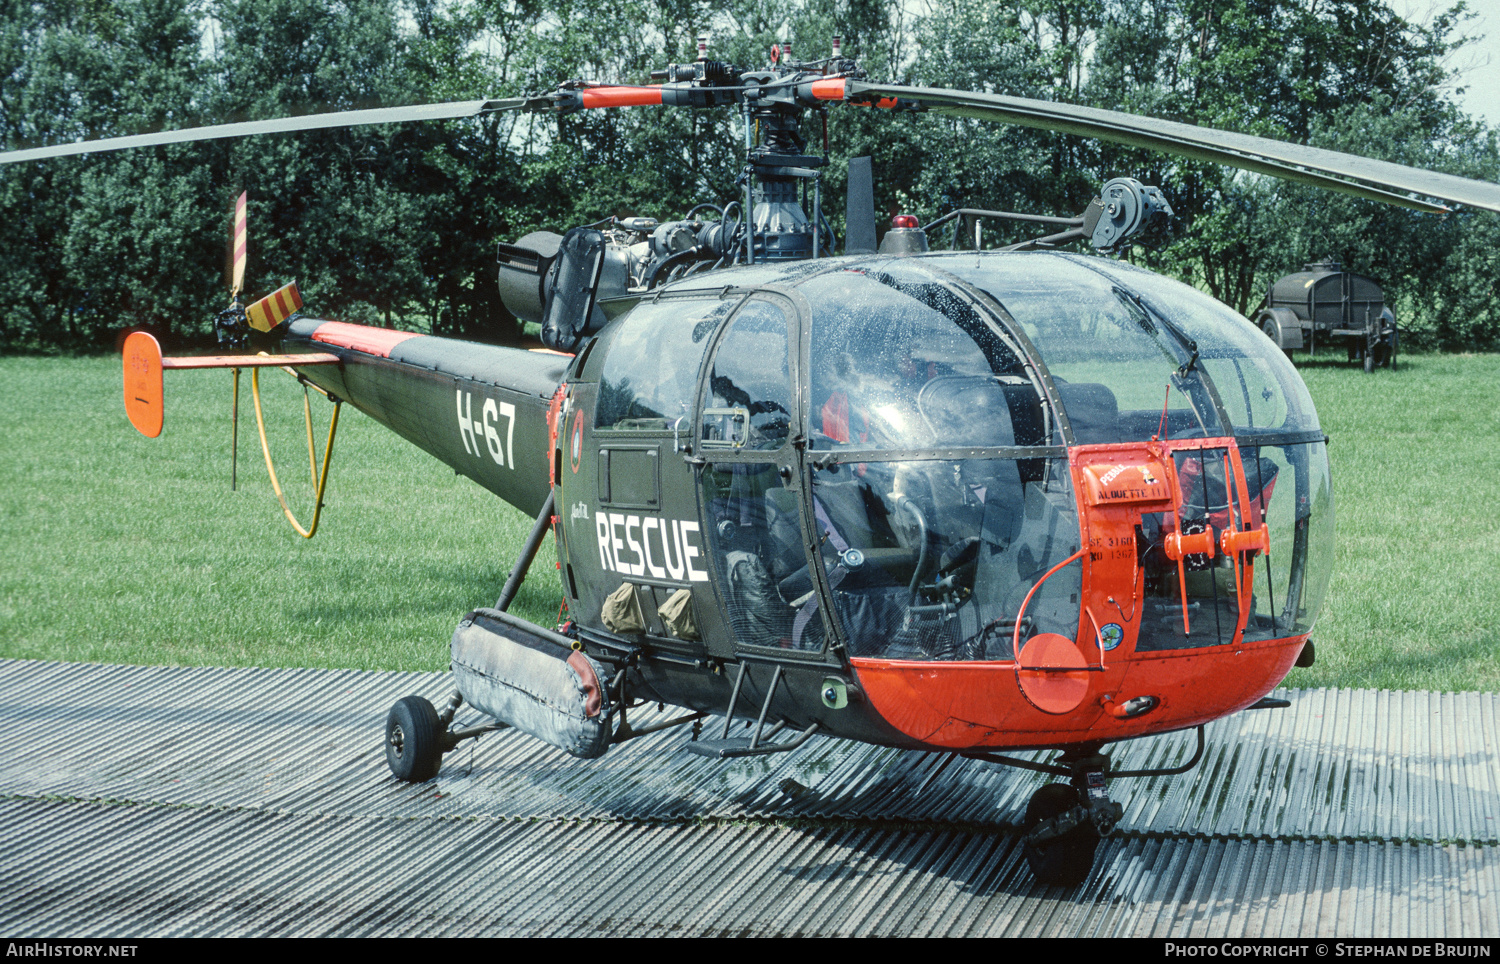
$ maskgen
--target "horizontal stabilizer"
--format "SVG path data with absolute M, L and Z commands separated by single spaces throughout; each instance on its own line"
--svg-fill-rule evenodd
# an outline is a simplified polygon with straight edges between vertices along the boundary
M 164 400 L 162 372 L 169 369 L 210 369 L 329 365 L 338 365 L 342 359 L 330 353 L 235 355 L 177 357 L 163 357 L 158 341 L 149 333 L 138 331 L 127 336 L 122 347 L 124 402 L 128 418 L 136 429 L 149 438 L 160 437 L 164 416 Z
M 263 355 L 233 355 L 165 357 L 161 361 L 162 369 L 211 369 L 277 367 L 291 367 L 340 364 L 341 359 L 336 355 L 324 353 Z

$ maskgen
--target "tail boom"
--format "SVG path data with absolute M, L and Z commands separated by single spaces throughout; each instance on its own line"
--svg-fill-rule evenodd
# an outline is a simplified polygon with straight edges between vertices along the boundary
M 482 344 L 303 317 L 291 323 L 282 347 L 289 354 L 333 354 L 342 364 L 307 368 L 303 373 L 308 380 L 345 401 L 524 512 L 537 514 L 550 491 L 548 405 L 563 377 L 570 356 Z

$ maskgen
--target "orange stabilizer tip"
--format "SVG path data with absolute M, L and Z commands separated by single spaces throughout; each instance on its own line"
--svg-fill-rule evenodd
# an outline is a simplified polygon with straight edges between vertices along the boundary
M 1221 537 L 1221 550 L 1227 556 L 1232 556 L 1242 552 L 1252 552 L 1265 553 L 1269 551 L 1269 537 L 1267 528 L 1263 523 L 1260 528 L 1243 531 L 1225 530 Z
M 1215 553 L 1215 546 L 1212 529 L 1206 529 L 1200 533 L 1184 534 L 1179 531 L 1174 531 L 1167 534 L 1164 541 L 1164 548 L 1168 558 L 1174 561 L 1180 561 L 1187 555 L 1202 554 L 1211 559 Z
M 251 327 L 259 331 L 268 332 L 283 322 L 302 307 L 303 303 L 295 282 L 292 282 L 247 307 L 246 312 L 247 320 Z
M 149 438 L 159 437 L 162 431 L 164 411 L 161 349 L 153 335 L 138 331 L 128 335 L 122 347 L 124 405 L 130 422 L 142 434 Z

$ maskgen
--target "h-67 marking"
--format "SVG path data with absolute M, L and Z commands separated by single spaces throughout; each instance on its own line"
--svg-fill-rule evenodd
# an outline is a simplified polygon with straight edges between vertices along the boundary
M 513 453 L 513 442 L 515 419 L 515 408 L 513 404 L 485 398 L 481 411 L 481 419 L 474 419 L 472 395 L 461 389 L 456 389 L 456 404 L 458 425 L 465 449 L 471 455 L 478 456 L 482 455 L 479 440 L 483 440 L 493 460 L 502 467 L 514 468 Z M 506 422 L 506 431 L 503 445 L 495 423 L 502 417 Z

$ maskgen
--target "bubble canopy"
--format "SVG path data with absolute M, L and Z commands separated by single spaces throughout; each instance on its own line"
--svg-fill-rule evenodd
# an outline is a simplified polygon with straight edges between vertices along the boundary
M 782 459 L 792 440 L 803 437 L 812 503 L 806 525 L 838 535 L 821 541 L 826 581 L 850 654 L 900 659 L 1013 659 L 1012 641 L 1037 633 L 1080 634 L 1081 565 L 1061 566 L 1079 550 L 1084 529 L 1068 460 L 1072 446 L 1145 443 L 1156 438 L 1175 445 L 1176 475 L 1194 485 L 1174 512 L 1141 515 L 1135 540 L 1145 602 L 1138 631 L 1126 634 L 1138 652 L 1228 644 L 1241 624 L 1245 640 L 1286 638 L 1312 629 L 1332 565 L 1333 506 L 1325 446 L 1311 398 L 1285 355 L 1243 317 L 1191 287 L 1114 260 L 1058 253 L 964 252 L 911 257 L 845 258 L 715 273 L 711 297 L 722 306 L 731 290 L 759 289 L 788 296 L 783 309 L 748 301 L 782 336 L 789 358 L 768 368 L 798 375 L 796 391 L 745 400 L 746 411 L 800 409 L 779 421 L 753 418 L 738 458 Z M 1223 556 L 1193 572 L 1180 571 L 1162 552 L 1171 530 L 1265 524 L 1271 549 L 1257 562 L 1253 592 L 1238 588 Z M 667 311 L 665 297 L 642 317 L 679 318 L 701 345 L 703 312 L 681 303 Z M 724 313 L 727 334 L 703 365 L 714 374 L 725 370 L 743 307 Z M 668 287 L 666 297 L 691 299 L 692 278 Z M 1190 637 L 1179 614 L 1189 609 L 1200 622 Z M 653 346 L 670 345 L 670 332 L 650 332 Z M 1235 438 L 1236 468 L 1225 442 L 1194 442 Z M 704 396 L 703 411 L 724 401 Z

